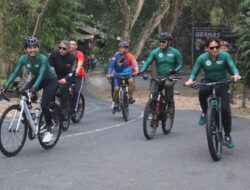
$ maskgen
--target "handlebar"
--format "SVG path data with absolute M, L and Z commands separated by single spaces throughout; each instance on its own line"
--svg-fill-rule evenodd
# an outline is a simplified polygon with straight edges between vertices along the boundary
M 182 78 L 180 77 L 179 77 L 171 75 L 161 77 L 157 77 L 155 78 L 149 75 L 147 75 L 143 74 L 142 77 L 145 81 L 146 80 L 150 79 L 157 82 L 162 82 L 167 80 L 172 81 L 177 81 Z
M 197 89 L 201 87 L 202 86 L 212 86 L 214 87 L 221 84 L 227 84 L 234 83 L 236 82 L 232 79 L 230 79 L 223 81 L 219 82 L 215 82 L 201 83 L 194 83 L 194 84 L 189 86 L 191 88 Z M 183 84 L 183 86 L 187 86 L 188 85 Z

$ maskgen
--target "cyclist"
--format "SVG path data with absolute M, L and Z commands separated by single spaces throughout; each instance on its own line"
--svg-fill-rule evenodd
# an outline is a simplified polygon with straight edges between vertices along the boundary
M 35 96 L 35 92 L 43 88 L 43 92 L 41 102 L 41 108 L 44 112 L 46 123 L 48 131 L 45 134 L 42 141 L 46 143 L 46 142 L 50 142 L 53 137 L 53 135 L 50 130 L 53 126 L 51 115 L 51 113 L 49 109 L 50 101 L 53 96 L 56 89 L 57 83 L 57 79 L 56 74 L 53 69 L 49 65 L 47 57 L 39 52 L 39 42 L 37 38 L 33 37 L 29 37 L 24 41 L 24 46 L 26 54 L 20 57 L 18 61 L 17 65 L 13 72 L 9 78 L 6 84 L 1 91 L 2 93 L 6 92 L 10 84 L 14 81 L 17 76 L 23 65 L 25 65 L 30 72 L 34 75 L 34 78 L 26 85 L 25 89 L 30 91 L 30 97 Z
M 202 68 L 205 74 L 205 78 L 201 82 L 218 82 L 223 81 L 228 79 L 228 68 L 233 74 L 232 78 L 236 82 L 241 79 L 239 72 L 234 63 L 231 57 L 227 52 L 219 51 L 220 42 L 216 39 L 208 39 L 207 43 L 208 51 L 198 57 L 188 81 L 185 82 L 186 85 L 189 86 L 195 83 L 195 80 L 201 68 Z M 217 97 L 221 97 L 222 109 L 222 123 L 224 127 L 225 136 L 225 140 L 224 142 L 227 147 L 232 148 L 234 147 L 231 136 L 230 137 L 231 129 L 231 118 L 230 99 L 229 84 L 224 84 L 219 86 L 218 85 L 217 93 Z M 202 113 L 200 117 L 199 124 L 204 125 L 206 121 L 207 103 L 207 99 L 210 94 L 212 94 L 212 87 L 202 86 L 199 91 L 199 99 L 202 110 Z
M 111 60 L 110 61 L 108 69 L 108 73 L 106 77 L 109 79 L 111 78 L 111 74 L 114 69 L 115 73 L 114 71 L 114 77 L 117 76 L 130 75 L 128 82 L 128 83 L 129 103 L 132 104 L 136 101 L 133 99 L 134 85 L 134 80 L 132 75 L 131 75 L 134 69 L 135 74 L 139 73 L 138 65 L 135 58 L 132 54 L 128 52 L 129 45 L 127 42 L 123 41 L 118 44 L 119 52 L 115 53 Z M 112 113 L 115 114 L 118 110 L 118 92 L 120 87 L 120 81 L 118 78 L 114 78 L 114 92 L 113 96 L 115 104 Z
M 167 76 L 172 74 L 176 74 L 183 66 L 183 61 L 181 53 L 176 49 L 171 46 L 170 45 L 172 38 L 171 34 L 170 34 L 166 32 L 163 32 L 158 35 L 159 45 L 161 46 L 157 48 L 152 51 L 146 61 L 141 70 L 141 73 L 145 72 L 155 59 L 156 63 L 157 73 L 158 76 Z M 175 82 L 169 81 L 165 81 L 167 82 L 163 83 L 159 86 L 159 90 L 162 91 L 164 87 L 165 89 L 165 93 L 166 101 L 168 105 L 167 111 L 171 113 L 173 112 L 174 102 L 174 86 Z
M 68 75 L 72 70 L 72 68 L 75 62 L 75 57 L 69 50 L 70 46 L 70 42 L 66 40 L 62 40 L 59 45 L 59 49 L 57 50 L 52 51 L 48 58 L 49 60 L 50 65 L 53 67 L 57 75 L 58 83 L 59 83 L 61 108 L 64 109 L 67 107 L 68 103 L 68 91 L 70 84 L 69 80 L 68 83 L 66 80 Z
M 76 73 L 74 79 L 75 85 L 74 108 L 74 114 L 73 112 L 72 116 L 75 117 L 78 109 L 78 103 L 80 98 L 80 94 L 85 80 L 85 76 L 84 61 L 84 55 L 81 51 L 77 50 L 78 46 L 77 41 L 75 40 L 70 40 L 70 50 L 76 58 Z
M 220 40 L 220 45 L 219 50 L 222 51 L 229 52 L 229 45 L 227 41 L 222 40 L 221 42 Z

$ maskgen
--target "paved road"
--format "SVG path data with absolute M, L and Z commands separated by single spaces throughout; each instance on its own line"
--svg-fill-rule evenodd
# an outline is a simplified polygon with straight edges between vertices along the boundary
M 218 189 L 222 190 L 249 189 L 250 185 L 250 145 L 249 141 L 250 131 L 250 120 L 245 119 L 233 118 L 233 131 L 232 135 L 236 146 L 232 149 L 224 148 L 222 159 L 218 162 L 212 161 L 207 146 L 204 127 L 198 126 L 197 121 L 200 113 L 193 111 L 177 111 L 173 131 L 168 135 L 163 135 L 159 127 L 154 139 L 149 141 L 144 138 L 142 130 L 142 117 L 143 107 L 135 105 L 130 106 L 130 122 L 124 122 L 121 113 L 115 115 L 111 114 L 110 102 L 97 99 L 87 95 L 86 100 L 86 112 L 80 124 L 70 126 L 69 130 L 63 134 L 56 147 L 48 151 L 42 149 L 37 140 L 27 141 L 22 151 L 16 156 L 12 158 L 7 158 L 0 153 L 0 190 L 53 190 L 57 189 L 64 190 L 159 190 L 203 190 Z

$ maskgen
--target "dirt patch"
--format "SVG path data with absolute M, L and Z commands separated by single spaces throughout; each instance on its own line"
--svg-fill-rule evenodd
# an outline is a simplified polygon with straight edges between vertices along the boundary
M 198 98 L 198 94 L 197 92 L 195 93 L 186 93 L 183 95 L 175 95 L 174 97 L 175 101 L 176 109 L 183 110 L 194 110 L 201 111 L 200 104 Z M 250 119 L 250 101 L 247 101 L 247 108 L 241 108 L 241 105 L 242 101 L 238 99 L 236 99 L 234 104 L 231 104 L 232 114 L 234 116 L 246 118 Z M 145 105 L 148 100 L 149 94 L 149 92 L 145 90 L 136 90 L 134 94 L 134 99 L 136 100 L 136 104 L 143 105 Z M 96 97 L 107 100 L 111 101 L 111 93 L 109 89 L 102 91 L 99 90 L 101 89 L 92 88 L 91 93 L 95 95 Z

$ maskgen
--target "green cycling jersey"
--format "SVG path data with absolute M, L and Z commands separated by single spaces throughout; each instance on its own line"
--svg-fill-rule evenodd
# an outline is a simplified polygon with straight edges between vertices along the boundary
M 209 80 L 210 81 L 218 82 L 223 81 L 228 79 L 228 71 L 234 75 L 239 73 L 238 69 L 237 69 L 231 56 L 227 52 L 219 51 L 215 61 L 212 60 L 208 52 L 203 54 L 198 57 L 195 64 L 191 74 L 189 78 L 193 80 L 195 80 L 201 68 L 204 70 L 205 78 Z
M 146 62 L 143 66 L 141 72 L 144 72 L 152 63 L 154 59 L 156 61 L 157 73 L 158 76 L 165 76 L 169 75 L 170 70 L 175 70 L 177 73 L 183 66 L 183 61 L 181 53 L 176 49 L 170 46 L 168 48 L 164 50 L 159 47 L 153 50 L 150 54 Z
M 23 65 L 25 65 L 30 72 L 37 78 L 33 86 L 37 88 L 43 79 L 51 79 L 56 78 L 56 74 L 54 70 L 50 67 L 48 60 L 48 58 L 44 55 L 40 53 L 38 53 L 37 57 L 33 61 L 29 59 L 29 55 L 27 54 L 24 55 L 19 58 L 16 68 L 15 67 L 14 71 L 9 78 L 7 83 L 6 86 L 8 86 L 14 81 L 17 76 Z

